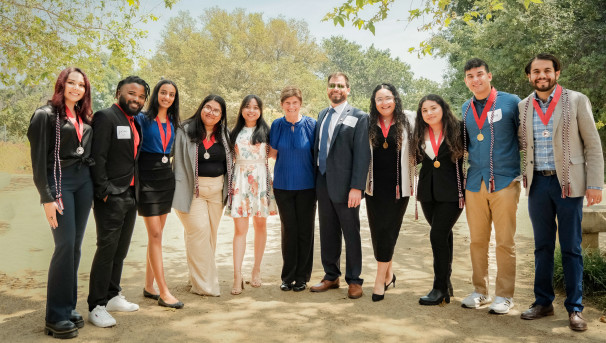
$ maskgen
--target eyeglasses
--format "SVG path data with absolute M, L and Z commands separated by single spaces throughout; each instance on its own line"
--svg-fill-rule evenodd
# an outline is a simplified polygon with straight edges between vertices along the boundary
M 221 110 L 219 109 L 213 109 L 211 106 L 207 105 L 203 107 L 203 110 L 207 113 L 211 113 L 215 116 L 220 116 L 221 114 Z
M 381 98 L 376 98 L 375 101 L 377 103 L 390 103 L 394 101 L 394 97 L 387 96 L 389 97 Z
M 346 85 L 345 84 L 341 84 L 329 83 L 328 86 L 329 89 L 337 89 L 335 88 L 341 89 L 345 89 L 346 87 Z

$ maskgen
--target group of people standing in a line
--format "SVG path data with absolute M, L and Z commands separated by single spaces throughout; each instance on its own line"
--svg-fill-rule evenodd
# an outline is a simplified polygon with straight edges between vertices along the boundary
M 362 297 L 362 257 L 359 209 L 364 196 L 377 268 L 371 301 L 381 301 L 397 280 L 391 262 L 409 198 L 415 195 L 431 228 L 430 237 L 433 254 L 434 282 L 430 292 L 418 300 L 423 306 L 449 303 L 454 291 L 451 281 L 453 253 L 453 227 L 465 207 L 470 231 L 474 291 L 461 301 L 464 308 L 479 308 L 490 303 L 490 313 L 505 314 L 513 307 L 516 269 L 515 235 L 517 206 L 522 182 L 529 197 L 529 211 L 535 238 L 535 303 L 520 316 L 527 320 L 553 315 L 553 268 L 556 231 L 560 238 L 566 285 L 566 306 L 571 329 L 581 331 L 587 328 L 582 312 L 582 287 L 581 224 L 583 197 L 587 197 L 588 206 L 601 202 L 604 167 L 601 145 L 587 96 L 559 86 L 560 62 L 550 54 L 540 54 L 532 58 L 524 70 L 535 92 L 522 101 L 515 95 L 495 90 L 487 63 L 477 58 L 466 61 L 464 81 L 474 96 L 462 106 L 462 121 L 456 118 L 445 99 L 432 93 L 421 99 L 416 113 L 404 110 L 398 90 L 389 83 L 379 84 L 372 93 L 369 115 L 347 103 L 349 80 L 342 72 L 328 76 L 327 94 L 331 105 L 319 113 L 317 121 L 300 113 L 303 100 L 299 87 L 284 87 L 279 98 L 285 115 L 269 125 L 264 121 L 262 100 L 254 94 L 243 98 L 234 129 L 228 131 L 225 99 L 217 95 L 206 96 L 192 117 L 180 123 L 178 87 L 173 81 L 161 80 L 151 92 L 147 82 L 136 76 L 128 76 L 117 85 L 115 105 L 92 114 L 91 87 L 84 71 L 71 67 L 60 72 L 51 101 L 33 114 L 28 132 L 34 178 L 56 245 L 49 270 L 45 333 L 61 338 L 75 337 L 85 322 L 76 309 L 80 248 L 92 203 L 97 232 L 97 248 L 91 269 L 88 302 L 90 323 L 103 328 L 117 324 L 110 311 L 136 311 L 140 307 L 124 298 L 120 285 L 123 263 L 129 247 L 137 212 L 143 217 L 148 233 L 147 264 L 143 295 L 162 306 L 179 309 L 185 305 L 170 293 L 163 273 L 162 234 L 168 213 L 173 207 L 183 226 L 191 292 L 218 297 L 220 293 L 215 257 L 218 227 L 224 210 L 234 221 L 233 258 L 234 265 L 233 296 L 244 292 L 242 267 L 250 216 L 254 227 L 254 261 L 250 286 L 261 287 L 261 263 L 265 249 L 267 216 L 279 213 L 282 226 L 282 291 L 304 291 L 311 277 L 316 206 L 320 224 L 321 259 L 325 274 L 320 282 L 309 289 L 315 293 L 340 287 L 342 238 L 346 248 L 345 278 L 350 299 Z M 488 293 L 488 249 L 493 224 L 495 229 L 497 271 L 494 301 Z M 272 182 L 267 158 L 276 159 Z M 147 111 L 140 112 L 149 97 Z

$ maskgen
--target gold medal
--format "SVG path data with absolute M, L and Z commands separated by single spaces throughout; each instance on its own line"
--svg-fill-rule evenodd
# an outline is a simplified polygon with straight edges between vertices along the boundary
M 440 163 L 437 159 L 433 164 L 435 168 L 439 168 L 440 167 Z
M 388 143 L 385 141 L 383 144 L 383 148 L 386 149 L 388 148 Z
M 477 136 L 477 140 L 479 141 L 483 141 L 484 139 L 484 135 L 481 133 L 480 132 Z

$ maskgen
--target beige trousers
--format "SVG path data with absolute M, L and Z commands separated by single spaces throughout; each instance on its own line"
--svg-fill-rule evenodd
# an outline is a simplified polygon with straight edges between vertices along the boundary
M 470 253 L 473 273 L 472 280 L 476 292 L 486 295 L 489 295 L 489 256 L 488 252 L 492 226 L 494 222 L 496 246 L 495 250 L 497 269 L 495 295 L 508 298 L 513 296 L 515 287 L 516 269 L 516 255 L 514 238 L 516 230 L 516 213 L 521 188 L 519 181 L 513 181 L 509 186 L 496 192 L 488 193 L 484 181 L 479 192 L 466 191 L 466 213 L 470 234 Z
M 199 177 L 199 195 L 197 199 L 194 194 L 189 213 L 176 210 L 177 215 L 183 225 L 187 259 L 192 293 L 214 296 L 219 296 L 220 292 L 215 257 L 218 227 L 223 213 L 222 191 L 223 187 L 223 176 L 217 177 Z

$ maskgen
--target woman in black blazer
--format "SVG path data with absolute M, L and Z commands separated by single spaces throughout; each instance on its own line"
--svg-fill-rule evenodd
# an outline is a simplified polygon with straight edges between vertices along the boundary
M 37 109 L 31 118 L 27 134 L 31 147 L 31 156 L 34 182 L 40 195 L 40 200 L 54 240 L 55 246 L 51 260 L 48 274 L 45 333 L 56 338 L 72 338 L 78 336 L 78 328 L 84 327 L 84 321 L 81 315 L 76 311 L 78 271 L 82 242 L 93 200 L 93 186 L 89 167 L 95 163 L 91 157 L 92 129 L 90 125 L 91 111 L 91 86 L 85 73 L 80 68 L 70 67 L 61 72 L 57 79 L 53 95 L 48 104 Z
M 420 100 L 417 112 L 413 137 L 413 146 L 415 150 L 416 161 L 421 161 L 422 165 L 417 188 L 417 198 L 420 202 L 426 219 L 431 226 L 430 237 L 434 261 L 434 281 L 432 290 L 425 296 L 419 299 L 420 305 L 437 305 L 443 302 L 449 303 L 452 295 L 452 286 L 450 280 L 453 251 L 453 236 L 452 229 L 462 211 L 464 204 L 462 178 L 462 171 L 463 145 L 461 137 L 461 123 L 452 113 L 448 104 L 439 95 L 429 94 Z

